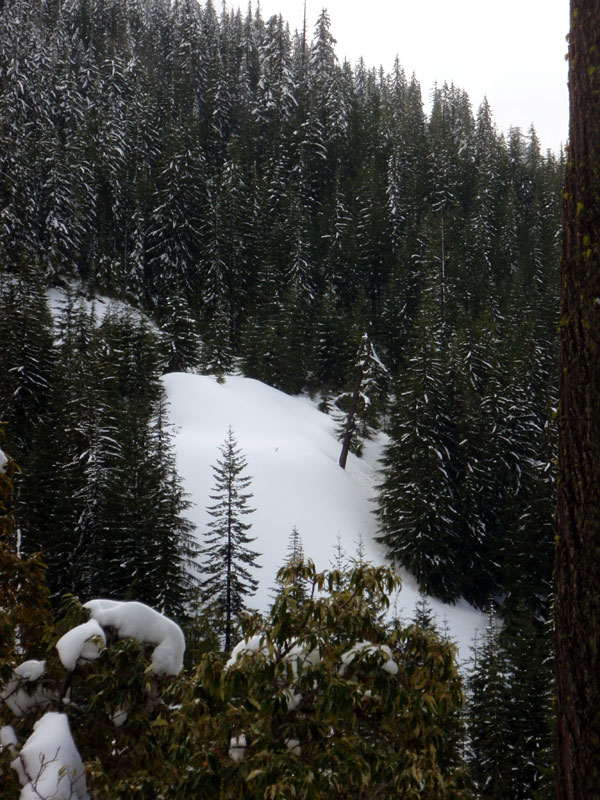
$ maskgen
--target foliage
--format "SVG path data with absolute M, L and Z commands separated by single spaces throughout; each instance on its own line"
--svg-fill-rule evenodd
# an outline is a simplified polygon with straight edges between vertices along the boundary
M 386 568 L 363 567 L 347 573 L 317 573 L 311 562 L 282 570 L 283 589 L 268 619 L 246 619 L 244 641 L 226 665 L 219 654 L 206 653 L 192 672 L 169 678 L 158 678 L 149 671 L 146 648 L 133 640 L 110 638 L 97 661 L 80 661 L 65 682 L 52 647 L 47 649 L 46 688 L 56 694 L 56 705 L 68 714 L 73 736 L 85 765 L 91 796 L 113 800 L 129 798 L 255 798 L 259 797 L 342 798 L 468 798 L 467 779 L 456 738 L 448 733 L 448 723 L 463 702 L 452 646 L 417 626 L 390 630 L 378 620 L 399 580 Z M 74 599 L 65 606 L 51 642 L 88 616 Z M 28 734 L 34 714 L 17 725 L 20 740 Z M 10 800 L 17 797 L 18 789 L 12 780 L 3 796 Z M 310 589 L 302 600 L 297 586 L 300 577 Z M 70 703 L 62 702 L 68 684 Z
M 147 0 L 63 3 L 3 0 L 0 31 L 0 417 L 7 422 L 8 448 L 21 467 L 11 513 L 18 517 L 21 548 L 28 558 L 42 548 L 54 604 L 63 592 L 137 594 L 180 617 L 195 597 L 185 569 L 194 553 L 157 387 L 160 369 L 215 372 L 220 380 L 235 369 L 289 392 L 309 391 L 347 410 L 358 334 L 366 329 L 391 378 L 361 420 L 361 428 L 384 427 L 390 439 L 383 460 L 378 498 L 380 534 L 390 556 L 414 572 L 421 587 L 448 600 L 463 597 L 484 608 L 490 594 L 506 598 L 503 613 L 512 627 L 527 629 L 532 614 L 547 617 L 553 539 L 552 500 L 555 484 L 556 332 L 563 154 L 542 153 L 535 129 L 499 134 L 487 101 L 474 111 L 465 92 L 448 83 L 434 89 L 431 113 L 426 116 L 417 77 L 407 79 L 397 59 L 391 71 L 337 61 L 328 13 L 322 11 L 312 33 L 291 34 L 281 16 L 264 21 L 259 10 L 216 12 L 214 4 Z M 85 293 L 125 298 L 156 318 L 163 332 L 160 351 L 150 326 L 117 313 L 102 323 L 66 288 L 74 279 Z M 69 298 L 53 330 L 43 290 L 61 286 Z M 193 636 L 201 650 L 209 641 L 202 624 Z

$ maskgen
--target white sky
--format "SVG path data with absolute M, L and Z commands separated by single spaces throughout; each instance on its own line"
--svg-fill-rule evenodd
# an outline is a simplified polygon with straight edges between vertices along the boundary
M 452 82 L 469 93 L 474 112 L 486 94 L 501 132 L 514 125 L 527 131 L 533 122 L 544 148 L 557 149 L 566 142 L 568 124 L 567 65 L 565 58 L 569 18 L 569 0 L 397 0 L 307 0 L 307 22 L 310 36 L 322 7 L 327 7 L 331 20 L 331 33 L 337 39 L 336 52 L 340 60 L 347 58 L 353 65 L 362 54 L 367 66 L 382 66 L 389 71 L 397 54 L 409 78 L 413 71 L 421 85 L 426 106 L 434 83 Z M 260 0 L 263 19 L 280 12 L 293 30 L 302 26 L 303 0 Z M 228 6 L 248 9 L 246 0 L 228 0 Z

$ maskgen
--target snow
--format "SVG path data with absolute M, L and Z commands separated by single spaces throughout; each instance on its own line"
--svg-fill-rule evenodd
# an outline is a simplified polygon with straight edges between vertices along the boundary
M 383 657 L 382 669 L 393 675 L 398 674 L 398 665 L 393 659 L 391 649 L 386 645 L 377 645 L 370 642 L 358 642 L 348 651 L 341 656 L 342 666 L 339 674 L 344 675 L 348 671 L 357 657 L 364 653 L 368 655 L 378 654 Z
M 39 679 L 44 672 L 46 663 L 45 661 L 40 661 L 32 659 L 24 662 L 14 669 L 14 675 L 22 680 L 35 681 Z
M 68 671 L 74 670 L 79 660 L 94 660 L 99 657 L 107 641 L 103 630 L 95 619 L 91 620 L 70 630 L 60 638 L 56 645 L 61 662 Z
M 229 755 L 232 760 L 239 763 L 244 759 L 247 743 L 245 735 L 242 733 L 240 736 L 231 738 L 230 743 Z
M 0 449 L 0 474 L 3 474 L 5 472 L 5 468 L 8 462 L 8 459 L 2 449 Z
M 281 649 L 284 660 L 291 662 L 293 677 L 297 677 L 299 667 L 314 666 L 319 663 L 321 657 L 317 649 L 310 650 L 301 644 L 286 642 Z M 234 667 L 241 656 L 257 653 L 269 658 L 269 648 L 266 643 L 266 635 L 258 634 L 247 639 L 241 640 L 233 649 L 225 666 L 226 670 Z
M 138 319 L 147 319 L 143 313 L 122 301 L 100 295 L 89 297 L 84 295 L 81 288 L 75 281 L 71 285 L 75 307 L 81 304 L 88 314 L 93 312 L 97 325 L 101 324 L 105 316 L 112 312 L 129 314 Z M 65 291 L 61 288 L 49 288 L 46 293 L 49 308 L 53 317 L 58 320 L 64 308 L 66 297 Z
M 157 675 L 177 675 L 183 667 L 183 656 L 185 649 L 185 639 L 183 633 L 178 625 L 152 608 L 140 602 L 124 602 L 101 599 L 95 599 L 85 603 L 84 607 L 90 611 L 91 617 L 104 627 L 111 627 L 116 629 L 120 638 L 133 638 L 138 642 L 155 646 L 152 655 L 152 671 Z
M 71 736 L 67 715 L 56 712 L 48 712 L 35 723 L 33 732 L 23 746 L 19 756 L 12 762 L 12 766 L 17 772 L 23 787 L 20 796 L 20 800 L 89 800 L 82 761 Z
M 287 739 L 285 743 L 288 750 L 295 755 L 299 757 L 301 756 L 301 748 L 299 740 L 292 738 L 291 739 Z
M 341 444 L 335 436 L 336 420 L 317 409 L 316 404 L 307 397 L 287 395 L 258 381 L 231 375 L 221 385 L 214 377 L 172 372 L 162 378 L 170 403 L 169 415 L 176 431 L 175 442 L 178 469 L 193 505 L 187 514 L 197 527 L 196 535 L 202 545 L 210 518 L 206 512 L 214 482 L 213 468 L 230 425 L 248 464 L 245 474 L 251 476 L 252 505 L 256 510 L 252 516 L 249 535 L 257 537 L 251 548 L 261 553 L 258 562 L 263 568 L 255 573 L 261 582 L 257 594 L 248 602 L 264 613 L 272 601 L 271 591 L 278 569 L 284 564 L 291 531 L 295 525 L 300 533 L 304 554 L 313 560 L 319 570 L 330 569 L 334 562 L 338 537 L 347 556 L 356 558 L 359 541 L 364 544 L 364 559 L 377 565 L 386 564 L 384 549 L 375 541 L 377 522 L 373 513 L 378 461 L 385 438 L 381 433 L 375 440 L 366 442 L 362 459 L 349 453 L 346 471 L 338 466 Z M 466 661 L 475 631 L 485 626 L 484 616 L 464 601 L 449 606 L 431 598 L 430 605 L 440 624 L 446 620 L 450 636 L 459 648 L 459 658 Z M 397 610 L 404 622 L 412 619 L 420 596 L 414 578 L 402 571 L 403 587 L 397 599 Z
M 26 684 L 35 682 L 42 676 L 45 670 L 45 661 L 27 660 L 13 670 L 13 676 L 0 691 L 0 702 L 4 702 L 16 717 L 22 716 L 34 710 L 46 708 L 54 699 L 54 695 L 41 686 L 33 686 L 29 689 L 25 688 Z
M 12 726 L 7 726 L 0 727 L 0 753 L 4 748 L 8 748 L 12 753 L 16 752 L 17 738 L 16 734 Z
M 258 634 L 248 639 L 242 640 L 236 644 L 232 650 L 229 658 L 225 665 L 224 669 L 227 670 L 233 667 L 241 656 L 247 654 L 260 653 L 264 655 L 268 655 L 268 649 L 265 643 L 266 639 L 264 635 Z

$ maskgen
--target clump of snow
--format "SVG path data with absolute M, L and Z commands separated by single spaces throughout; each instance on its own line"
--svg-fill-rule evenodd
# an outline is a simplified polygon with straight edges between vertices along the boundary
M 320 660 L 320 654 L 317 648 L 309 651 L 307 647 L 299 643 L 293 644 L 289 643 L 283 646 L 283 659 L 291 664 L 294 677 L 297 677 L 298 669 L 307 666 L 315 666 Z M 266 643 L 266 638 L 264 634 L 258 634 L 247 639 L 241 640 L 233 649 L 225 666 L 226 670 L 235 666 L 239 658 L 243 655 L 250 655 L 258 653 L 264 656 L 269 656 L 269 648 Z M 272 654 L 275 655 L 275 649 Z
M 242 640 L 236 644 L 232 650 L 229 658 L 225 665 L 224 669 L 227 670 L 234 667 L 239 658 L 243 655 L 258 653 L 265 655 L 268 654 L 268 649 L 265 644 L 265 636 L 261 634 L 257 634 L 247 639 Z
M 68 671 L 73 670 L 80 659 L 89 661 L 98 659 L 106 643 L 106 638 L 103 630 L 95 619 L 92 619 L 72 629 L 60 638 L 56 645 L 61 662 Z
M 341 655 L 342 665 L 340 669 L 340 675 L 344 675 L 351 667 L 354 661 L 362 655 L 379 654 L 382 658 L 383 662 L 381 666 L 383 670 L 388 672 L 393 675 L 397 675 L 399 670 L 397 664 L 393 659 L 391 649 L 386 645 L 378 645 L 371 642 L 363 641 L 357 643 L 349 650 Z
M 13 753 L 16 752 L 17 738 L 15 731 L 11 726 L 2 726 L 0 729 L 0 751 L 7 748 Z
M 229 755 L 232 760 L 238 763 L 244 760 L 247 743 L 245 735 L 242 733 L 237 737 L 231 737 L 230 744 Z
M 237 665 L 238 660 L 244 655 L 250 655 L 259 654 L 269 659 L 275 658 L 277 652 L 274 648 L 271 652 L 267 645 L 265 634 L 259 634 L 239 642 L 233 649 L 225 666 L 225 670 L 233 668 Z M 317 649 L 310 650 L 301 644 L 297 643 L 288 648 L 284 644 L 282 659 L 290 664 L 292 668 L 292 678 L 294 682 L 298 675 L 298 670 L 308 666 L 314 666 L 322 659 Z M 293 711 L 301 704 L 302 694 L 295 692 L 293 687 L 283 687 L 283 692 L 287 705 L 288 711 Z M 277 682 L 281 688 L 285 685 L 285 679 Z
M 286 746 L 288 750 L 296 756 L 300 757 L 301 753 L 301 748 L 299 740 L 291 738 L 286 740 Z
M 67 716 L 57 712 L 48 712 L 35 723 L 33 732 L 23 746 L 18 757 L 10 764 L 18 773 L 22 788 L 20 800 L 89 800 L 82 761 L 71 735 Z
M 299 693 L 295 693 L 291 688 L 286 688 L 283 693 L 286 699 L 288 711 L 292 711 L 296 710 L 299 706 L 303 696 Z
M 32 711 L 45 709 L 55 698 L 54 694 L 42 687 L 34 687 L 28 688 L 27 684 L 37 681 L 43 674 L 45 670 L 45 661 L 30 660 L 22 663 L 13 670 L 13 676 L 0 691 L 0 702 L 4 702 L 15 716 L 20 717 Z
M 38 680 L 45 671 L 46 662 L 32 659 L 24 662 L 14 669 L 14 675 L 22 680 L 33 681 Z
M 315 648 L 315 649 L 309 651 L 307 647 L 297 643 L 286 653 L 285 658 L 286 660 L 291 662 L 294 674 L 297 677 L 298 669 L 302 669 L 308 666 L 315 666 L 320 662 L 321 658 L 319 650 Z
M 93 618 L 102 626 L 115 628 L 119 638 L 132 638 L 143 644 L 155 645 L 152 655 L 152 671 L 157 675 L 177 675 L 183 667 L 183 656 L 185 649 L 185 639 L 181 628 L 173 621 L 147 605 L 136 601 L 124 602 L 101 599 L 95 599 L 84 604 Z
M 2 449 L 0 449 L 0 473 L 4 473 L 5 472 L 5 468 L 8 462 L 8 459 Z
M 128 711 L 124 708 L 118 708 L 112 716 L 112 721 L 115 727 L 120 727 L 125 723 L 128 718 Z

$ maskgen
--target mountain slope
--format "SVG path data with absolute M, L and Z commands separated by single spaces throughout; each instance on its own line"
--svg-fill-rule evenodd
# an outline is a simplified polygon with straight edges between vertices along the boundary
M 209 518 L 206 513 L 214 483 L 212 470 L 230 425 L 248 462 L 247 474 L 252 475 L 252 506 L 257 510 L 245 520 L 252 523 L 251 535 L 257 537 L 252 547 L 260 552 L 259 589 L 251 603 L 262 611 L 268 606 L 276 572 L 284 562 L 290 533 L 295 525 L 300 532 L 306 556 L 313 559 L 319 569 L 331 568 L 339 535 L 342 546 L 349 558 L 355 556 L 359 541 L 363 542 L 365 559 L 378 564 L 384 563 L 384 552 L 375 540 L 376 520 L 372 512 L 377 460 L 383 438 L 368 444 L 363 459 L 350 455 L 345 472 L 338 465 L 340 445 L 335 436 L 333 419 L 317 410 L 308 398 L 287 395 L 255 380 L 234 376 L 220 384 L 214 377 L 172 372 L 163 378 L 170 404 L 170 418 L 176 429 L 175 443 L 178 469 L 193 505 L 188 515 L 197 526 L 196 533 L 201 543 Z M 461 658 L 466 658 L 474 631 L 481 624 L 482 616 L 463 601 L 451 607 L 431 599 L 431 604 L 440 622 L 447 620 L 452 638 L 458 643 Z M 412 617 L 419 594 L 411 577 L 403 572 L 403 587 L 397 601 L 398 610 L 405 620 Z

